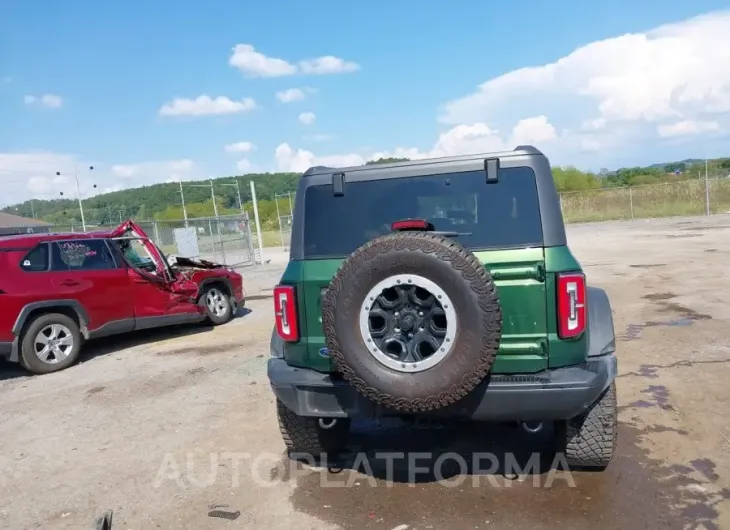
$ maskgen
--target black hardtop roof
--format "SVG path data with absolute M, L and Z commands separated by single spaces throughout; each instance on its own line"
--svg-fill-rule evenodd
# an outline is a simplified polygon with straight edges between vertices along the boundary
M 433 164 L 443 165 L 453 162 L 461 162 L 497 158 L 501 159 L 510 157 L 527 156 L 545 156 L 542 152 L 534 146 L 529 145 L 517 146 L 513 151 L 505 151 L 486 153 L 482 153 L 444 157 L 436 157 L 432 158 L 411 160 L 402 162 L 386 163 L 380 163 L 356 166 L 342 167 L 315 166 L 308 169 L 302 174 L 302 177 L 308 177 L 325 174 L 330 174 L 334 172 L 343 173 L 374 171 L 381 173 L 390 169 L 394 169 L 407 168 L 417 166 L 427 166 Z
M 298 181 L 292 225 L 290 260 L 296 261 L 304 259 L 305 210 L 307 209 L 307 188 L 318 186 L 331 186 L 333 199 L 348 194 L 348 188 L 352 183 L 432 175 L 446 173 L 462 173 L 481 170 L 488 172 L 484 185 L 489 185 L 490 177 L 498 177 L 500 172 L 489 168 L 498 163 L 499 169 L 508 169 L 524 167 L 531 169 L 534 173 L 543 231 L 544 247 L 563 246 L 567 243 L 560 202 L 548 158 L 538 149 L 530 145 L 522 145 L 511 151 L 496 152 L 437 158 L 413 160 L 404 162 L 375 164 L 342 168 L 333 168 L 320 166 L 309 168 Z

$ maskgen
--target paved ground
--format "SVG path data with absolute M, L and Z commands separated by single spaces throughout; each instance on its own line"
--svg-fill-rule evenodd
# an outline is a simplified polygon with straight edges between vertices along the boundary
M 547 472 L 511 481 L 498 473 L 453 478 L 450 488 L 432 481 L 409 484 L 403 460 L 394 462 L 395 484 L 346 469 L 325 472 L 290 465 L 284 458 L 264 369 L 272 320 L 270 289 L 281 272 L 281 265 L 246 271 L 250 310 L 222 328 L 157 331 L 89 345 L 85 362 L 61 373 L 31 378 L 9 365 L 0 367 L 0 528 L 91 529 L 93 517 L 110 508 L 116 512 L 115 529 L 190 528 L 288 528 L 472 529 L 730 528 L 730 431 L 726 417 L 730 408 L 730 311 L 726 302 L 730 296 L 730 217 L 572 226 L 569 239 L 592 284 L 606 287 L 612 299 L 619 342 L 620 455 L 605 474 L 573 474 L 573 485 L 563 473 Z M 451 451 L 468 456 L 474 451 L 489 451 L 501 457 L 506 451 L 529 452 L 541 443 L 518 431 L 490 427 L 422 432 L 396 425 L 364 426 L 355 433 L 352 450 L 405 449 Z M 384 468 L 361 460 L 351 466 L 381 477 Z M 213 509 L 241 514 L 234 520 L 208 516 Z

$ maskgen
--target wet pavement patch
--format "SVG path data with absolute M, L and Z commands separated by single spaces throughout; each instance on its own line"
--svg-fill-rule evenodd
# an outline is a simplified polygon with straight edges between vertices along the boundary
M 678 314 L 683 318 L 687 318 L 693 320 L 708 320 L 713 319 L 711 315 L 700 313 L 692 309 L 677 303 L 673 302 L 662 301 L 657 304 L 660 306 L 659 311 L 663 313 L 669 312 Z
M 713 482 L 717 481 L 719 477 L 715 472 L 716 464 L 707 458 L 693 460 L 689 463 L 693 468 L 705 476 L 709 480 Z
M 658 370 L 658 366 L 648 365 L 641 365 L 637 373 L 640 377 L 650 378 L 654 379 L 659 377 Z
M 157 355 L 163 356 L 176 355 L 196 355 L 201 356 L 226 353 L 232 352 L 240 349 L 249 347 L 251 343 L 237 343 L 233 344 L 218 344 L 171 349 L 158 352 Z
M 623 373 L 617 376 L 618 378 L 629 377 L 637 377 L 658 378 L 658 370 L 671 369 L 681 367 L 692 367 L 697 365 L 718 364 L 725 364 L 730 363 L 730 358 L 725 359 L 714 359 L 689 361 L 685 360 L 679 361 L 665 365 L 641 365 L 638 371 Z
M 643 296 L 642 298 L 653 301 L 661 301 L 671 299 L 677 297 L 676 294 L 669 292 L 664 293 L 651 293 Z
M 617 338 L 621 341 L 630 341 L 640 339 L 643 330 L 647 328 L 664 326 L 669 327 L 682 327 L 692 325 L 695 321 L 702 320 L 710 320 L 714 317 L 710 315 L 698 312 L 681 304 L 667 301 L 677 296 L 672 293 L 649 293 L 642 298 L 656 302 L 658 312 L 664 314 L 671 313 L 679 317 L 668 321 L 648 321 L 642 324 L 629 324 L 623 334 Z
M 623 335 L 622 335 L 617 338 L 621 341 L 630 341 L 639 339 L 643 330 L 647 328 L 663 326 L 670 327 L 682 327 L 692 325 L 694 319 L 686 317 L 673 320 L 661 322 L 652 321 L 641 324 L 629 324 L 626 329 Z
M 707 226 L 691 226 L 682 228 L 679 230 L 688 231 L 695 231 L 700 232 L 712 230 L 722 229 L 726 229 L 730 228 L 730 226 L 716 225 L 709 225 Z
M 103 391 L 106 388 L 103 386 L 96 386 L 98 387 L 94 387 L 86 391 L 87 396 L 88 395 L 92 395 Z
M 588 525 L 595 530 L 621 528 L 682 528 L 696 521 L 712 521 L 712 509 L 703 514 L 673 512 L 671 506 L 677 504 L 683 509 L 691 504 L 682 502 L 670 478 L 660 483 L 654 472 L 658 465 L 647 457 L 635 444 L 641 431 L 621 423 L 617 457 L 604 473 L 558 471 L 552 466 L 556 454 L 549 450 L 549 431 L 531 436 L 519 429 L 483 424 L 468 424 L 434 432 L 416 432 L 406 427 L 356 432 L 353 443 L 355 453 L 338 466 L 330 465 L 330 471 L 299 464 L 295 477 L 287 477 L 297 484 L 290 499 L 295 509 L 344 528 L 392 528 L 407 524 L 409 528 L 491 528 L 584 530 Z M 486 466 L 462 470 L 446 464 L 458 460 L 452 455 L 462 455 L 467 463 L 474 454 L 491 454 L 500 465 L 490 468 L 489 459 L 485 459 Z M 534 458 L 535 468 L 513 480 L 504 477 L 509 459 L 524 465 L 526 456 Z M 378 454 L 397 455 L 391 462 L 391 469 L 374 457 Z M 703 506 L 704 499 L 691 505 Z
M 640 392 L 648 396 L 647 399 L 638 400 L 620 408 L 620 409 L 629 408 L 648 408 L 657 407 L 666 410 L 673 410 L 672 406 L 669 402 L 669 391 L 664 385 L 651 385 Z
M 689 435 L 689 432 L 685 430 L 663 425 L 655 424 L 657 425 L 653 425 L 647 426 L 642 429 L 642 432 L 651 433 L 666 433 L 671 432 L 683 436 Z

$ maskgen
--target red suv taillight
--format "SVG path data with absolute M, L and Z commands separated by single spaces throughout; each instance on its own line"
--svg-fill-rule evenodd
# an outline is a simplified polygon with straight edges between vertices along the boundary
M 582 334 L 586 328 L 586 285 L 584 273 L 563 273 L 557 275 L 557 303 L 558 325 L 558 334 L 561 339 L 573 338 Z
M 274 288 L 274 298 L 276 327 L 278 335 L 285 341 L 290 342 L 295 342 L 299 340 L 299 335 L 296 304 L 295 289 L 293 286 L 283 285 L 279 285 Z

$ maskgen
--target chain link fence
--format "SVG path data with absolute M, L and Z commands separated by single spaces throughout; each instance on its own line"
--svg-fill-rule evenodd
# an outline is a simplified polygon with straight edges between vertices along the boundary
M 281 194 L 275 194 L 275 200 L 277 213 L 277 217 L 281 246 L 288 247 L 290 246 L 291 238 L 291 232 L 293 216 L 293 211 L 294 191 Z
M 255 251 L 251 223 L 247 215 L 236 215 L 180 220 L 135 221 L 139 226 L 162 251 L 166 255 L 177 255 L 205 259 L 234 267 L 244 267 L 260 262 L 259 253 Z M 54 225 L 48 231 L 53 232 L 82 232 L 81 225 Z M 87 231 L 102 230 L 111 230 L 118 225 L 109 225 L 87 224 Z
M 730 213 L 730 177 L 716 177 L 711 179 L 697 179 L 621 188 L 600 189 L 560 193 L 560 199 L 564 220 L 569 223 L 618 220 L 630 220 L 662 217 L 708 215 L 722 213 Z

